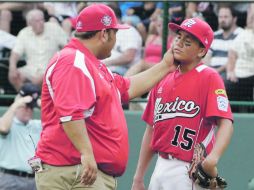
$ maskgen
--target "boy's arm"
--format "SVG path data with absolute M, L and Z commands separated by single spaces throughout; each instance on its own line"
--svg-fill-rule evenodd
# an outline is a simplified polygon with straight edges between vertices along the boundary
M 227 148 L 230 142 L 233 132 L 233 128 L 232 121 L 228 119 L 222 118 L 221 118 L 217 120 L 218 130 L 216 136 L 216 141 L 214 147 L 210 153 L 205 159 L 202 163 L 203 169 L 204 167 L 205 172 L 211 176 L 215 177 L 218 173 L 217 169 L 217 165 L 219 161 L 220 158 Z

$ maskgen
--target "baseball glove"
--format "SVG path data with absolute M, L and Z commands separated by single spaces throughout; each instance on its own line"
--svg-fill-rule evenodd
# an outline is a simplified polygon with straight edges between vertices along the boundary
M 207 155 L 205 148 L 205 146 L 201 143 L 195 145 L 194 150 L 193 158 L 188 172 L 189 174 L 190 179 L 192 179 L 194 183 L 195 183 L 202 187 L 202 188 L 209 189 L 213 189 L 213 190 L 226 188 L 227 186 L 227 182 L 223 178 L 218 176 L 216 177 L 212 177 L 205 172 L 201 164 Z

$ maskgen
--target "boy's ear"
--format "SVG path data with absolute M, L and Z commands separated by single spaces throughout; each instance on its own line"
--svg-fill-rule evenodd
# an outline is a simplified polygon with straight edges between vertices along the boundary
M 198 57 L 201 58 L 202 58 L 206 55 L 207 51 L 205 48 L 200 48 L 200 50 L 198 54 Z

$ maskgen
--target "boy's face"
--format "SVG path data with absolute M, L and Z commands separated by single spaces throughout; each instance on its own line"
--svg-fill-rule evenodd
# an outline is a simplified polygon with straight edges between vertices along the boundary
M 205 49 L 201 44 L 195 37 L 188 33 L 184 31 L 180 30 L 181 31 L 178 31 L 173 44 L 173 52 L 175 60 L 180 62 L 181 63 L 191 63 L 199 58 L 201 59 L 205 54 Z

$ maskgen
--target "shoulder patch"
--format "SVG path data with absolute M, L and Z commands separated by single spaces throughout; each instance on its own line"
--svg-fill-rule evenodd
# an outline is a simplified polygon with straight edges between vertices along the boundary
M 218 95 L 223 95 L 227 97 L 226 91 L 223 89 L 217 89 L 216 91 L 215 89 L 215 94 Z
M 199 72 L 203 71 L 205 69 L 209 67 L 205 65 L 201 65 L 197 67 L 196 66 L 196 70 Z
M 218 96 L 217 99 L 217 105 L 219 110 L 227 112 L 228 110 L 229 101 L 228 101 L 227 97 L 222 96 Z

